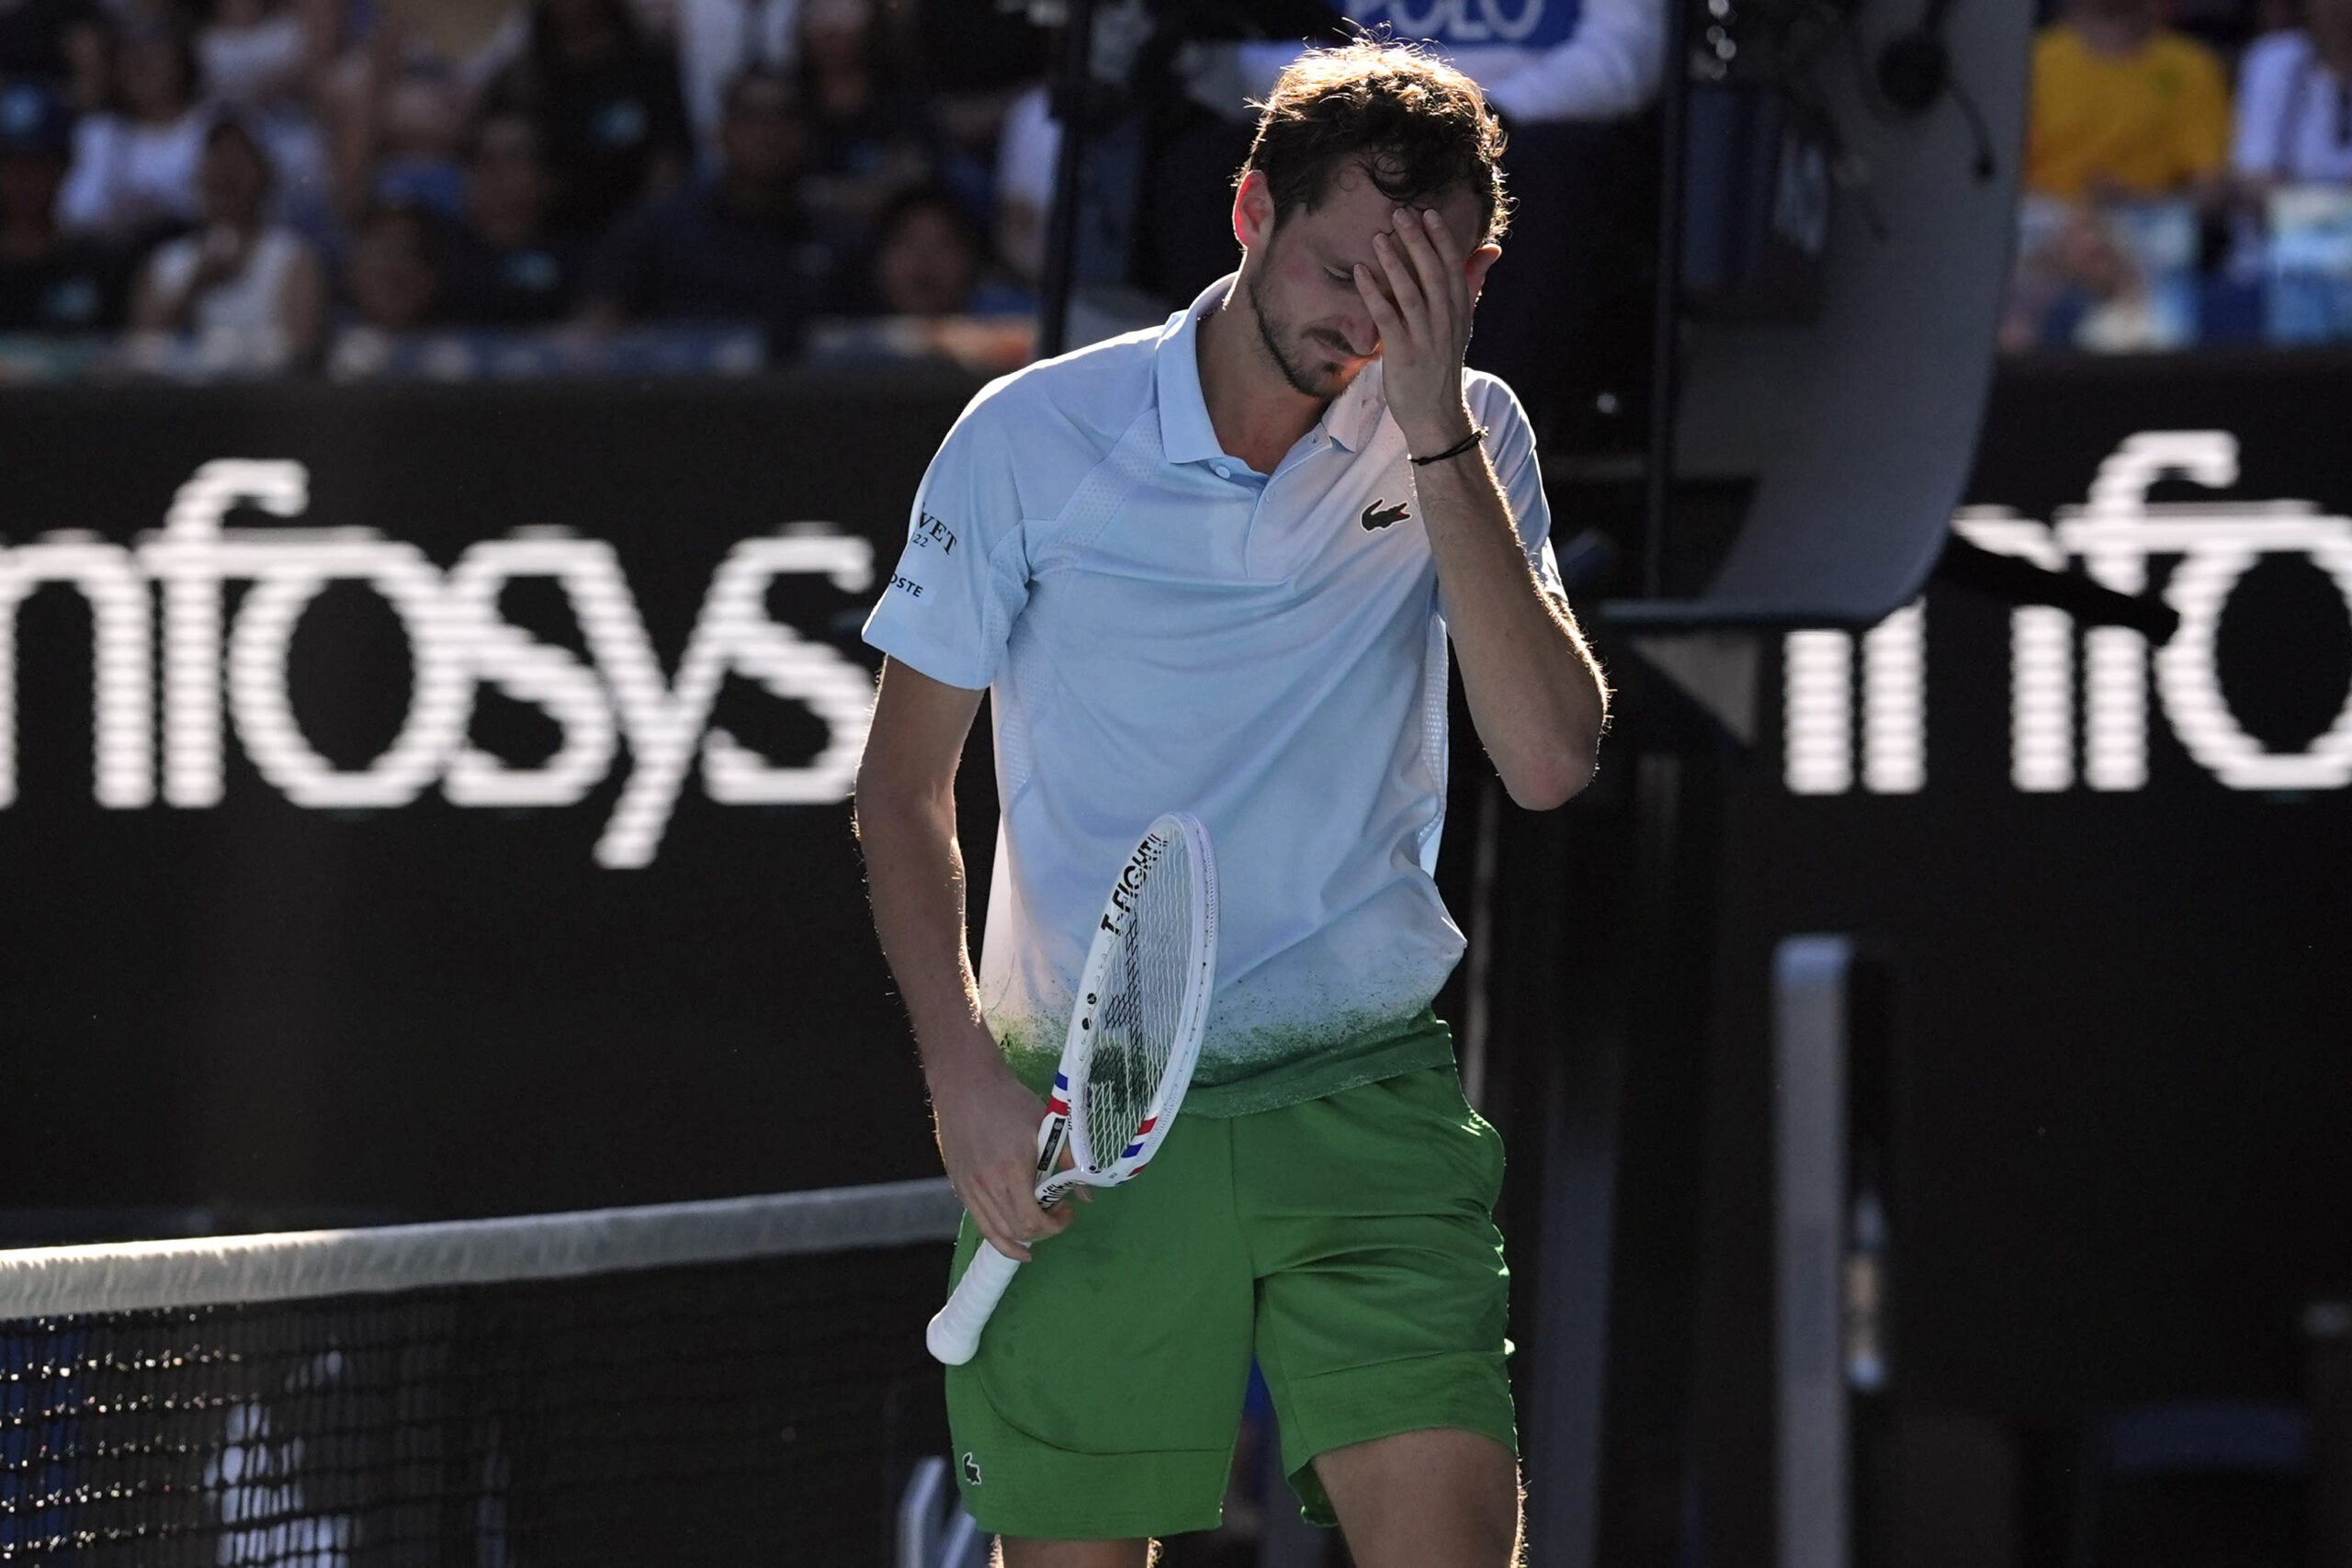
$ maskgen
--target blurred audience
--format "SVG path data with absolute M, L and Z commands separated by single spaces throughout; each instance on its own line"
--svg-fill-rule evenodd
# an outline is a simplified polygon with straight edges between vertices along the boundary
M 54 217 L 58 195 L 66 175 L 72 145 L 72 117 L 62 86 L 39 80 L 0 84 L 0 333 L 81 333 L 118 327 L 122 323 L 128 271 L 119 252 L 61 232 Z
M 569 235 L 592 235 L 641 197 L 675 189 L 687 174 L 694 155 L 674 58 L 645 36 L 627 0 L 536 0 L 527 51 L 489 88 L 490 107 L 524 112 L 537 121 L 561 184 L 552 227 Z
M 2136 245 L 2123 209 L 2110 211 L 2089 204 L 2054 204 L 2024 225 L 2018 269 L 2000 329 L 2000 346 L 2012 353 L 2035 348 L 2073 348 L 2109 353 L 2137 352 L 2182 346 L 2194 330 L 2179 302 L 2168 299 L 2145 245 Z M 2188 241 L 2193 246 L 2193 222 Z
M 71 170 L 59 199 L 59 221 L 66 230 L 128 244 L 164 228 L 187 224 L 199 216 L 197 170 L 204 152 L 209 118 L 200 107 L 197 58 L 189 37 L 164 22 L 146 20 L 128 26 L 112 52 L 112 92 L 107 107 L 83 117 L 77 125 Z
M 1034 299 L 1024 291 L 993 276 L 980 227 L 950 190 L 939 185 L 908 190 L 878 217 L 865 294 L 856 303 L 865 313 L 928 317 L 965 314 L 999 315 L 1034 309 Z
M 573 308 L 582 260 L 580 245 L 548 232 L 556 186 L 537 127 L 527 117 L 510 113 L 488 116 L 475 130 L 467 167 L 463 226 L 452 238 L 446 269 L 447 314 L 454 321 L 469 324 L 510 326 L 554 321 L 569 315 Z
M 633 320 L 755 321 L 766 327 L 772 355 L 781 357 L 796 350 L 809 318 L 825 310 L 832 300 L 843 243 L 801 199 L 799 183 L 808 134 L 791 77 L 759 68 L 737 76 L 723 97 L 718 173 L 639 208 L 608 236 L 591 261 L 583 289 L 585 320 L 605 327 Z
M 2231 120 L 2229 92 L 2222 62 L 2208 47 L 2163 25 L 2162 0 L 2072 0 L 2062 19 L 2042 29 L 2035 39 L 2024 185 L 2035 194 L 2066 199 L 2218 196 L 2229 149 Z
M 326 293 L 323 271 L 315 252 L 291 230 L 269 222 L 267 212 L 273 176 L 267 155 L 256 137 L 237 118 L 220 118 L 205 133 L 198 178 L 204 223 L 197 231 L 167 242 L 151 254 L 138 286 L 131 323 L 148 333 L 192 333 L 202 345 L 203 361 L 215 367 L 263 371 L 286 368 L 309 357 L 319 344 L 325 316 Z
M 71 105 L 85 111 L 102 107 L 107 73 L 106 18 L 96 0 L 7 0 L 0 5 L 0 81 L 37 83 L 61 93 Z
M 326 88 L 339 198 L 344 211 L 353 214 L 376 202 L 419 203 L 454 213 L 459 198 L 458 152 L 487 85 L 521 56 L 529 37 L 527 7 L 519 0 L 376 0 L 373 29 L 331 72 Z
M 800 0 L 674 0 L 673 25 L 684 101 L 699 146 L 715 158 L 725 86 L 742 72 L 757 67 L 790 72 L 797 63 Z
M 339 41 L 341 9 L 332 0 L 214 0 L 209 19 L 198 30 L 195 43 L 204 79 L 213 97 L 249 112 L 307 103 L 312 83 L 334 58 Z
M 800 94 L 808 129 L 807 197 L 813 209 L 845 222 L 866 227 L 895 195 L 930 177 L 935 167 L 935 149 L 925 103 L 897 66 L 887 17 L 876 0 L 800 0 L 798 53 Z
M 2231 160 L 2233 174 L 2249 193 L 2257 197 L 2272 186 L 2304 184 L 2352 185 L 2352 0 L 2307 0 L 2304 26 L 2261 36 L 2246 51 L 2240 64 L 2237 118 Z
M 444 292 L 443 234 L 440 223 L 429 212 L 414 208 L 379 207 L 363 215 L 354 227 L 345 264 L 344 289 L 355 323 L 390 334 L 412 332 L 435 322 L 440 316 Z

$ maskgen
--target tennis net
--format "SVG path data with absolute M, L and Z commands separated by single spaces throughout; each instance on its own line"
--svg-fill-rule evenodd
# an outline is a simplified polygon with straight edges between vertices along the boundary
M 886 1558 L 897 1487 L 915 1455 L 936 1450 L 937 1371 L 922 1352 L 922 1326 L 937 1302 L 958 1206 L 943 1181 L 930 1180 L 760 1198 L 435 1225 L 0 1252 L 0 1562 L 332 1568 L 518 1568 L 594 1563 L 879 1564 Z

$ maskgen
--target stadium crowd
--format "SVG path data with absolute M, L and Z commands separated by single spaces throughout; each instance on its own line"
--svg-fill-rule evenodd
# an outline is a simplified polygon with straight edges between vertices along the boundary
M 334 375 L 513 376 L 586 370 L 743 369 L 789 361 L 941 353 L 976 366 L 1018 364 L 1034 347 L 1034 303 L 1059 131 L 1041 80 L 1055 40 L 1012 6 L 982 0 L 0 0 L 0 380 L 141 372 L 198 378 L 322 368 Z M 1109 295 L 1112 326 L 1155 320 L 1233 265 L 1222 193 L 1250 141 L 1250 106 L 1305 39 L 1406 23 L 1390 0 L 1114 0 L 1097 10 L 1095 69 L 1125 82 L 1098 105 L 1077 247 L 1080 290 Z M 1510 123 L 1524 220 L 1489 304 L 1532 329 L 1485 335 L 1551 361 L 1591 291 L 1561 283 L 1594 269 L 1589 214 L 1611 197 L 1594 173 L 1643 166 L 1617 140 L 1654 97 L 1663 63 L 1665 0 L 1525 0 L 1507 38 L 1437 8 L 1429 38 L 1487 85 Z
M 555 357 L 612 360 L 633 329 L 658 322 L 671 349 L 707 328 L 721 367 L 790 359 L 822 319 L 1022 314 L 1034 279 L 999 263 L 989 242 L 999 126 L 1038 61 L 1026 28 L 993 28 L 994 62 L 938 91 L 915 43 L 954 0 L 928 6 L 876 0 L 0 0 L 0 335 L 41 334 L 51 355 L 168 374 L 261 374 L 316 365 L 363 373 L 424 332 L 442 333 L 436 354 L 531 367 Z
M 2130 351 L 2225 342 L 2307 342 L 2352 337 L 2352 0 L 2071 0 L 2036 37 L 2018 269 L 2002 334 L 2005 346 Z

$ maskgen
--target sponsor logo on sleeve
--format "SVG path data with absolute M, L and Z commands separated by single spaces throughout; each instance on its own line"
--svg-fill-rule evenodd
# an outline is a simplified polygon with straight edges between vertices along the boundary
M 910 534 L 910 544 L 916 548 L 937 548 L 943 555 L 952 555 L 957 542 L 957 536 L 941 518 L 927 513 L 921 513 Z

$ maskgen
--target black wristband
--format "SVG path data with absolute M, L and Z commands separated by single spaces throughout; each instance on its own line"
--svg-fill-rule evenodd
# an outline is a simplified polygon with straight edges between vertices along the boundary
M 1487 427 L 1474 427 L 1470 434 L 1454 445 L 1441 452 L 1426 457 L 1408 457 L 1410 463 L 1416 466 L 1425 466 L 1447 460 L 1467 452 L 1479 445 L 1489 433 Z

